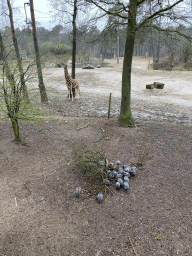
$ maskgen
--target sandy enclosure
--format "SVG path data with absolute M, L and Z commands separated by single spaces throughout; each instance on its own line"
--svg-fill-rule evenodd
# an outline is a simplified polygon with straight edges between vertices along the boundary
M 192 82 L 192 71 L 173 71 L 149 70 L 148 67 L 150 60 L 149 58 L 135 57 L 133 58 L 132 77 L 132 111 L 135 119 L 156 120 L 166 120 L 182 122 L 189 122 L 192 118 Z M 81 96 L 80 103 L 76 103 L 83 112 L 77 115 L 101 116 L 105 116 L 107 113 L 109 93 L 112 93 L 112 99 L 111 116 L 118 116 L 120 107 L 121 95 L 122 68 L 123 64 L 122 57 L 119 64 L 117 64 L 115 59 L 105 61 L 109 61 L 109 67 L 105 68 L 97 68 L 92 70 L 80 69 L 81 68 L 76 69 L 76 79 L 80 82 Z M 46 88 L 50 92 L 51 87 L 61 92 L 57 99 L 57 104 L 60 96 L 63 103 L 67 100 L 67 88 L 65 83 L 63 69 L 61 68 L 56 68 L 52 69 L 43 69 Z M 159 89 L 146 90 L 146 84 L 154 83 L 155 82 L 161 82 L 165 84 L 163 91 Z M 69 73 L 72 71 L 69 67 Z M 62 111 L 62 106 L 59 110 Z
M 191 188 L 192 180 L 192 160 L 191 97 L 191 72 L 154 71 L 147 68 L 149 60 L 142 58 L 135 58 L 133 63 L 132 84 L 132 112 L 138 126 L 133 128 L 125 128 L 120 126 L 117 121 L 118 111 L 120 107 L 122 62 L 118 65 L 110 59 L 110 67 L 91 70 L 77 69 L 77 78 L 81 85 L 81 99 L 72 101 L 67 100 L 67 91 L 62 68 L 44 69 L 44 79 L 50 104 L 46 104 L 43 108 L 50 111 L 57 119 L 46 119 L 42 122 L 19 120 L 20 133 L 24 143 L 18 144 L 12 142 L 14 137 L 10 120 L 0 119 L 0 255 L 5 256 L 145 256 L 192 256 L 192 192 Z M 122 188 L 117 191 L 114 179 L 108 188 L 110 192 L 105 194 L 103 202 L 99 204 L 96 196 L 100 189 L 93 191 L 89 187 L 89 183 L 79 168 L 75 167 L 72 158 L 73 146 L 85 144 L 92 148 L 105 147 L 107 158 L 114 163 L 118 160 L 131 166 L 139 165 L 136 177 L 130 177 L 130 188 L 128 192 Z M 31 100 L 35 99 L 40 103 L 38 81 L 34 80 L 29 87 Z M 163 90 L 145 90 L 146 83 L 161 82 L 166 84 Z M 110 91 L 112 95 L 111 115 L 115 117 L 107 120 L 108 101 Z M 75 198 L 75 189 L 80 186 L 83 190 L 79 198 Z M 37 108 L 43 105 L 37 104 Z

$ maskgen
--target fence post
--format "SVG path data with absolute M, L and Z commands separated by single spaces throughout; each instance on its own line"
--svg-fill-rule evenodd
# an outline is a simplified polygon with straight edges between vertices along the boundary
M 110 114 L 111 102 L 111 97 L 112 93 L 110 93 L 109 100 L 108 114 L 108 120 L 110 118 Z

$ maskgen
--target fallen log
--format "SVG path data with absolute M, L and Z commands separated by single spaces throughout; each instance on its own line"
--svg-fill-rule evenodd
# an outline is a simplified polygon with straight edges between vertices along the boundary
M 163 89 L 164 88 L 164 84 L 163 83 L 155 82 L 152 84 L 150 84 L 146 85 L 146 89 L 155 89 L 153 88 L 159 89 Z
M 154 88 L 154 84 L 148 84 L 147 86 L 146 84 L 146 89 L 153 89 Z
M 155 88 L 159 89 L 163 89 L 164 88 L 164 84 L 163 83 L 155 82 L 154 81 Z

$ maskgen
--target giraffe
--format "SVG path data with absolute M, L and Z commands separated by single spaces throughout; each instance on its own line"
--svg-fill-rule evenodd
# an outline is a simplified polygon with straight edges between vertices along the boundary
M 64 65 L 64 73 L 65 77 L 68 90 L 68 97 L 70 100 L 70 93 L 72 96 L 72 102 L 73 100 L 73 93 L 72 89 L 75 88 L 73 89 L 77 89 L 78 95 L 78 99 L 79 101 L 80 91 L 80 86 L 77 80 L 74 79 L 69 75 L 68 71 L 67 64 L 63 62 L 62 64 Z

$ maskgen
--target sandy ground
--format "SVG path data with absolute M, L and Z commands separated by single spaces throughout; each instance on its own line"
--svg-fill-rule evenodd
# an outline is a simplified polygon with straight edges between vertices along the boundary
M 132 108 L 134 119 L 157 120 L 171 120 L 181 122 L 191 122 L 192 118 L 192 71 L 173 71 L 151 70 L 148 69 L 148 65 L 150 61 L 148 58 L 134 57 L 132 71 L 132 88 L 131 92 L 132 102 Z M 110 67 L 91 70 L 83 70 L 79 68 L 76 71 L 76 79 L 80 82 L 82 101 L 92 99 L 94 98 L 94 109 L 97 109 L 97 115 L 104 116 L 107 112 L 109 94 L 112 93 L 112 105 L 111 116 L 118 116 L 120 107 L 121 93 L 122 69 L 123 61 L 121 57 L 119 65 L 115 60 L 105 60 L 110 62 Z M 62 68 L 56 68 L 54 69 L 44 69 L 44 75 L 45 83 L 47 88 L 54 88 L 60 91 L 63 91 L 63 96 L 67 94 L 67 88 L 66 87 Z M 146 84 L 150 84 L 156 82 L 163 82 L 165 85 L 163 90 L 156 89 L 150 90 L 146 90 Z M 92 116 L 92 115 L 89 103 L 89 111 L 88 115 Z M 84 110 L 84 115 L 86 114 L 85 107 Z M 63 97 L 64 101 L 67 98 Z M 69 73 L 71 71 L 69 67 Z
M 52 112 L 57 119 L 46 118 L 44 122 L 39 122 L 19 120 L 21 137 L 24 143 L 20 144 L 13 143 L 13 132 L 9 120 L 0 119 L 0 255 L 5 256 L 158 256 L 192 256 L 192 192 L 191 188 L 192 180 L 192 165 L 191 92 L 191 72 L 172 72 L 147 70 L 148 60 L 143 58 L 134 58 L 132 80 L 132 111 L 138 125 L 134 128 L 126 128 L 118 126 L 117 119 L 120 102 L 122 60 L 118 66 L 113 60 L 108 68 L 89 70 L 77 69 L 77 78 L 81 85 L 81 99 L 72 102 L 67 99 L 67 91 L 62 68 L 44 69 L 44 79 L 50 103 L 46 106 L 36 105 Z M 140 162 L 136 177 L 130 177 L 130 191 L 116 190 L 113 180 L 101 204 L 96 201 L 98 191 L 87 189 L 88 183 L 81 170 L 74 165 L 72 158 L 73 147 L 82 143 L 96 149 L 102 146 L 106 148 L 106 158 L 115 163 L 118 159 L 123 164 L 133 166 Z M 155 81 L 165 82 L 164 90 L 146 90 L 145 85 Z M 39 101 L 38 83 L 34 82 L 30 87 L 30 97 Z M 112 91 L 111 119 L 107 120 L 108 98 Z M 79 186 L 83 189 L 79 198 L 75 198 L 74 191 Z

